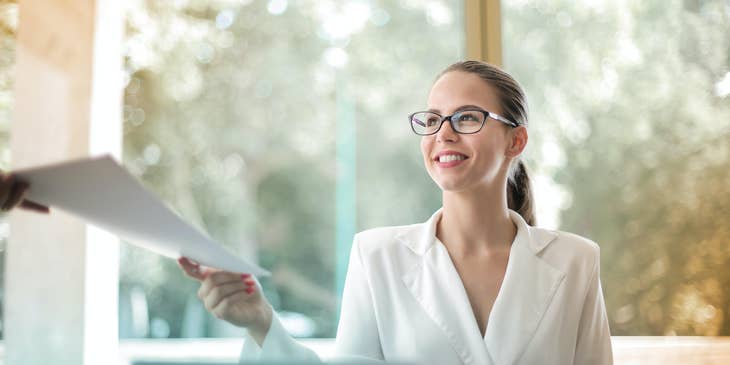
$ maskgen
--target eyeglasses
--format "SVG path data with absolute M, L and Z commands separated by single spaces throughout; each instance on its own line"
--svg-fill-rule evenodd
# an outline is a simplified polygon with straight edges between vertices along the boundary
M 439 131 L 444 121 L 448 121 L 455 132 L 462 134 L 471 134 L 479 132 L 483 127 L 488 117 L 508 125 L 514 128 L 519 126 L 519 124 L 497 114 L 488 111 L 477 109 L 469 109 L 460 111 L 448 116 L 442 116 L 437 113 L 429 111 L 423 111 L 414 113 L 408 116 L 412 128 L 415 133 L 422 136 L 433 135 Z

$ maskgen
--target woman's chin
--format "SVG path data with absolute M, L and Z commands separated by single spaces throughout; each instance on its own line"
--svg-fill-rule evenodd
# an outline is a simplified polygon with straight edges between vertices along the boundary
M 466 189 L 466 185 L 463 181 L 455 179 L 441 179 L 437 184 L 443 192 L 458 192 L 462 191 Z

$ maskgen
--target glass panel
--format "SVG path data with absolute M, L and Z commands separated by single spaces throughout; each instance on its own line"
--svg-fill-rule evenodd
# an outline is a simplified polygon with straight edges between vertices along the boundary
M 14 83 L 14 73 L 17 20 L 18 20 L 17 5 L 16 1 L 0 2 L 0 170 L 7 170 L 10 166 L 10 156 L 9 137 L 14 101 L 13 87 Z M 9 232 L 9 224 L 4 213 L 0 218 L 0 340 L 4 339 L 4 322 L 3 318 L 4 298 L 5 251 Z
M 730 284 L 730 225 L 730 191 L 728 163 L 730 156 L 730 58 L 730 4 L 726 1 L 613 1 L 503 1 L 504 65 L 525 86 L 532 109 L 530 158 L 539 177 L 537 197 L 543 223 L 592 238 L 601 245 L 603 286 L 613 335 L 730 335 L 730 299 L 725 290 Z
M 462 1 L 223 1 L 135 1 L 127 13 L 124 164 L 150 188 L 175 208 L 183 217 L 242 255 L 255 258 L 274 275 L 261 281 L 266 295 L 279 312 L 290 332 L 301 337 L 333 337 L 336 329 L 338 305 L 353 233 L 366 228 L 424 221 L 439 206 L 440 196 L 422 167 L 418 137 L 411 131 L 406 115 L 424 107 L 427 91 L 439 71 L 463 55 Z M 120 293 L 120 334 L 121 338 L 239 336 L 241 331 L 207 315 L 196 296 L 197 284 L 184 277 L 174 262 L 126 245 L 122 249 Z

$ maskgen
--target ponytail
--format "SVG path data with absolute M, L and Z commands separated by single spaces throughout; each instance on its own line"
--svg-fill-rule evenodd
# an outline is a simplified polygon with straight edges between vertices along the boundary
M 534 226 L 536 223 L 530 179 L 524 163 L 519 159 L 513 171 L 508 179 L 507 192 L 508 208 L 515 211 L 521 215 L 528 225 Z

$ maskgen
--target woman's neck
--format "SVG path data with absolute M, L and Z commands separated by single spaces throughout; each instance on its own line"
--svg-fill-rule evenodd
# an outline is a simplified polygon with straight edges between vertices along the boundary
M 445 244 L 454 258 L 469 257 L 487 257 L 497 254 L 501 254 L 509 250 L 516 234 L 517 229 L 510 217 L 507 204 L 506 189 L 485 189 L 458 192 L 444 191 L 442 216 L 437 225 L 437 237 Z

